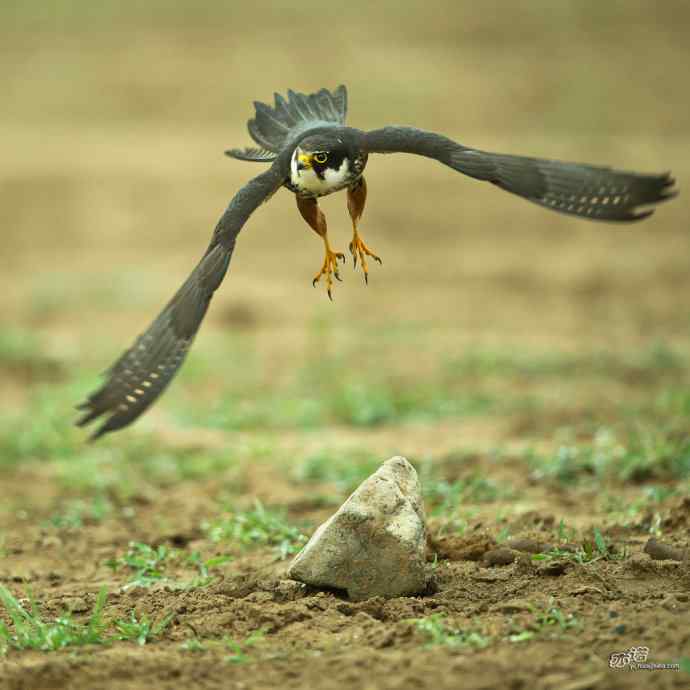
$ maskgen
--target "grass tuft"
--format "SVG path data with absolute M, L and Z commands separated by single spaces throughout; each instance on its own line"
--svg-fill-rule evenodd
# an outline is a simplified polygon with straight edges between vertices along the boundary
M 12 622 L 12 629 L 0 621 L 0 650 L 4 653 L 9 649 L 26 650 L 55 651 L 67 647 L 94 644 L 105 644 L 109 641 L 104 635 L 105 625 L 102 619 L 102 613 L 107 597 L 107 591 L 104 587 L 99 591 L 94 608 L 89 619 L 85 624 L 74 621 L 68 611 L 53 621 L 44 621 L 35 602 L 30 599 L 31 610 L 27 611 L 7 588 L 0 585 L 0 600 Z
M 575 546 L 571 545 L 557 546 L 547 552 L 532 555 L 532 559 L 536 561 L 565 560 L 580 564 L 592 563 L 601 560 L 623 560 L 629 556 L 626 549 L 619 550 L 606 538 L 598 528 L 594 527 L 592 531 L 592 536 L 584 539 Z
M 590 442 L 572 443 L 560 445 L 552 455 L 529 451 L 526 458 L 535 479 L 544 479 L 566 485 L 570 485 L 584 481 L 606 480 L 625 481 L 674 480 L 690 478 L 690 433 L 671 429 L 663 429 L 637 425 L 626 434 L 618 434 L 609 428 L 600 428 Z
M 422 484 L 425 498 L 431 508 L 430 513 L 433 517 L 440 517 L 455 513 L 464 504 L 488 503 L 510 498 L 514 493 L 512 489 L 495 480 L 490 479 L 477 472 L 466 477 L 452 481 L 441 478 L 422 478 Z
M 176 557 L 175 552 L 162 544 L 154 548 L 147 544 L 138 542 L 130 542 L 127 552 L 122 556 L 106 561 L 106 565 L 116 572 L 122 568 L 128 569 L 130 576 L 124 590 L 134 587 L 148 587 L 165 579 L 164 571 L 166 562 Z
M 141 542 L 130 542 L 127 552 L 122 556 L 106 561 L 106 565 L 116 572 L 124 568 L 129 574 L 129 578 L 122 590 L 126 590 L 135 587 L 149 587 L 157 584 L 164 583 L 176 589 L 193 589 L 207 586 L 216 580 L 211 571 L 230 561 L 231 557 L 227 555 L 220 555 L 204 560 L 198 551 L 187 554 L 181 551 L 170 548 L 162 544 L 156 547 Z M 187 567 L 194 567 L 198 574 L 188 581 L 180 581 L 171 577 L 167 571 L 170 566 Z
M 511 642 L 517 643 L 529 641 L 537 637 L 542 637 L 546 636 L 552 638 L 561 636 L 569 630 L 578 628 L 580 624 L 574 614 L 567 614 L 555 605 L 552 598 L 543 609 L 532 609 L 532 619 L 523 626 L 513 625 L 507 639 Z
M 411 620 L 415 627 L 426 639 L 425 647 L 429 648 L 437 646 L 466 647 L 485 648 L 490 643 L 491 638 L 477 631 L 460 629 L 451 627 L 447 622 L 444 614 L 436 613 L 424 618 Z
M 260 628 L 249 635 L 243 640 L 238 642 L 230 638 L 224 638 L 224 644 L 231 653 L 224 658 L 227 662 L 235 664 L 244 664 L 250 662 L 252 659 L 249 653 L 250 649 L 262 641 L 266 632 L 264 628 Z
M 252 509 L 244 511 L 231 510 L 224 516 L 203 526 L 211 540 L 215 542 L 229 542 L 237 545 L 244 549 L 262 546 L 274 546 L 282 559 L 299 551 L 308 539 L 297 527 L 288 524 L 283 513 L 266 508 L 260 501 L 256 500 Z
M 161 635 L 175 616 L 174 611 L 157 622 L 153 621 L 145 614 L 138 618 L 135 611 L 131 611 L 129 619 L 125 619 L 116 621 L 115 626 L 117 633 L 117 639 L 125 641 L 133 641 L 140 646 L 143 646 Z
M 45 526 L 72 531 L 83 528 L 87 524 L 97 524 L 102 522 L 112 511 L 113 507 L 110 501 L 104 496 L 99 495 L 92 498 L 88 501 L 80 499 L 70 501 L 59 511 L 51 515 L 45 523 Z

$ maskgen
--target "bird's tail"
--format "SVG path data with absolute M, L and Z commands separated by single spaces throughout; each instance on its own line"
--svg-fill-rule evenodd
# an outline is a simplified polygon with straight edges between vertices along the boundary
M 226 150 L 224 155 L 240 160 L 245 161 L 271 163 L 277 158 L 277 154 L 272 151 L 269 151 L 263 148 L 249 147 L 243 148 L 235 148 Z
M 248 121 L 248 130 L 253 140 L 266 151 L 278 152 L 286 141 L 306 126 L 329 123 L 344 124 L 347 111 L 347 92 L 344 85 L 340 85 L 332 92 L 324 88 L 315 93 L 305 94 L 288 90 L 287 100 L 279 94 L 274 94 L 274 107 L 261 102 L 255 101 L 255 117 Z

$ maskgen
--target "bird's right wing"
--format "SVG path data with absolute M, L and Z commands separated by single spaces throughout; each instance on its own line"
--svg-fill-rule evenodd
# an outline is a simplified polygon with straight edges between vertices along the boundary
M 466 147 L 444 136 L 410 127 L 390 126 L 363 134 L 363 146 L 369 153 L 384 153 L 405 152 L 433 158 L 458 171 L 476 179 L 488 181 L 505 190 L 552 210 L 594 220 L 615 221 L 636 221 L 651 215 L 652 209 L 638 211 L 638 207 L 651 205 L 673 197 L 676 193 L 671 188 L 675 182 L 669 174 L 651 175 L 616 170 L 606 167 L 505 154 L 490 153 Z
M 253 211 L 283 184 L 285 173 L 279 160 L 267 171 L 253 179 L 236 194 L 217 224 L 207 251 L 184 283 L 159 315 L 105 374 L 106 382 L 78 407 L 85 412 L 76 424 L 82 426 L 105 414 L 106 419 L 90 438 L 95 439 L 108 432 L 122 428 L 137 419 L 160 395 L 180 368 L 205 315 L 212 296 L 226 274 L 238 234 Z

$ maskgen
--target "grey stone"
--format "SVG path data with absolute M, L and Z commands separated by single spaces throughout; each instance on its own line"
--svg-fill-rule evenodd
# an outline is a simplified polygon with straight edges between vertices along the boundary
M 321 525 L 289 566 L 288 577 L 313 586 L 346 589 L 351 599 L 360 600 L 375 596 L 392 597 L 420 593 L 426 588 L 426 526 L 420 484 L 415 469 L 404 457 L 394 457 L 387 461 L 372 475 L 364 481 L 331 518 Z

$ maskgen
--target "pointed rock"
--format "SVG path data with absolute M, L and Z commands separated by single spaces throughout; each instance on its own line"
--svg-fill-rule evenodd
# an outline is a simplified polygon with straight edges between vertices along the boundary
M 365 480 L 332 517 L 318 528 L 301 552 L 295 557 L 288 570 L 288 577 L 314 586 L 345 589 L 352 599 L 360 600 L 375 596 L 392 597 L 420 593 L 426 589 L 426 526 L 420 484 L 415 469 L 404 457 L 394 457 L 383 464 L 378 471 Z

